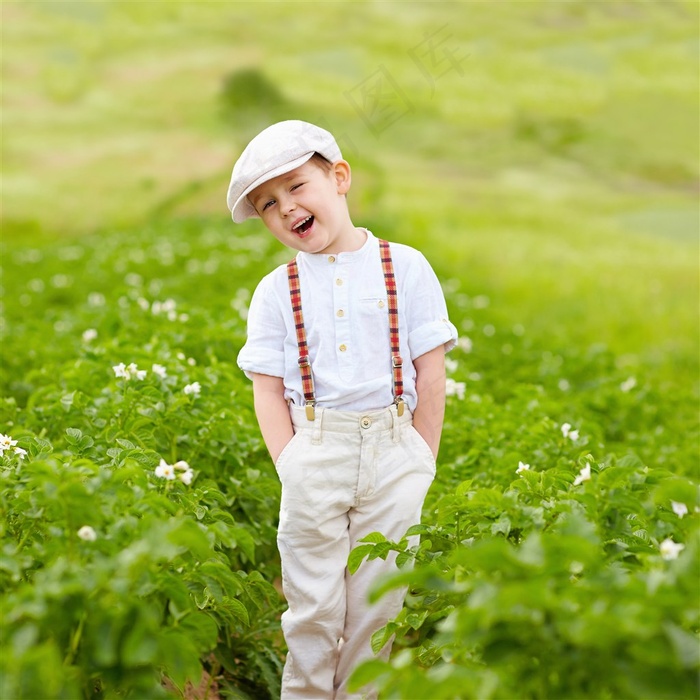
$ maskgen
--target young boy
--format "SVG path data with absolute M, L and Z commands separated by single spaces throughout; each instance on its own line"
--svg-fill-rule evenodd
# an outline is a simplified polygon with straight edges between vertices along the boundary
M 367 600 L 370 585 L 381 575 L 395 570 L 394 559 L 366 561 L 352 577 L 346 570 L 348 554 L 361 538 L 376 530 L 396 541 L 420 518 L 423 501 L 433 479 L 444 414 L 445 394 L 444 353 L 456 344 L 456 328 L 448 321 L 444 297 L 434 272 L 420 252 L 401 244 L 388 244 L 351 222 L 346 197 L 351 185 L 351 170 L 330 133 L 310 123 L 293 120 L 270 125 L 250 142 L 234 166 L 227 201 L 234 223 L 258 216 L 276 239 L 298 252 L 293 261 L 272 271 L 259 283 L 250 303 L 247 340 L 238 357 L 239 366 L 253 382 L 255 408 L 261 432 L 283 486 L 278 537 L 287 610 L 282 617 L 282 628 L 289 651 L 282 679 L 282 700 L 346 699 L 349 674 L 361 661 L 371 658 L 370 636 L 400 611 L 405 591 L 393 592 L 370 606 Z M 372 689 L 354 697 L 377 697 Z M 379 656 L 388 657 L 388 643 Z

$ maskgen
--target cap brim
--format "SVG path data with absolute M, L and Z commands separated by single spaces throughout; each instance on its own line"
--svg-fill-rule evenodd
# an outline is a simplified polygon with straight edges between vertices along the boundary
M 276 177 L 287 173 L 304 164 L 314 155 L 314 150 L 267 172 L 262 175 L 249 185 L 237 199 L 231 209 L 232 218 L 235 223 L 241 223 L 249 218 L 259 218 L 259 214 L 247 198 L 248 194 L 259 186 Z

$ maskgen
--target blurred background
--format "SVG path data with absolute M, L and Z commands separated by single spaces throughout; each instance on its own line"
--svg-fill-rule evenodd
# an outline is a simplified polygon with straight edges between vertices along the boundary
M 249 138 L 271 122 L 284 118 L 307 118 L 333 131 L 355 172 L 350 202 L 355 223 L 423 249 L 442 275 L 473 294 L 485 293 L 495 315 L 513 322 L 514 304 L 522 322 L 552 343 L 604 341 L 617 352 L 647 352 L 647 360 L 669 366 L 681 361 L 694 367 L 698 348 L 698 5 L 680 0 L 569 2 L 2 2 L 3 138 L 2 237 L 11 246 L 120 229 L 133 231 L 155 220 L 202 217 L 234 235 L 263 234 L 259 221 L 233 227 L 224 200 L 232 165 Z

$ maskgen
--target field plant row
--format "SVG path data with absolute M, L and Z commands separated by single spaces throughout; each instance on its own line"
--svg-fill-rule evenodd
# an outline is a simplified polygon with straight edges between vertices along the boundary
M 191 695 L 191 683 L 212 697 L 277 698 L 284 649 L 277 620 L 283 607 L 275 542 L 279 486 L 256 427 L 249 384 L 234 363 L 244 337 L 247 302 L 259 275 L 290 256 L 264 237 L 232 236 L 227 222 L 196 220 L 160 223 L 137 231 L 109 231 L 74 242 L 43 241 L 4 249 L 0 431 L 0 466 L 2 635 L 0 693 L 3 698 L 149 698 Z M 376 597 L 399 585 L 409 589 L 407 608 L 373 638 L 377 647 L 394 634 L 396 652 L 390 662 L 371 662 L 357 670 L 355 683 L 377 682 L 385 698 L 683 698 L 698 693 L 698 544 L 697 427 L 693 418 L 697 387 L 681 380 L 672 392 L 638 361 L 617 357 L 603 346 L 544 348 L 528 335 L 527 319 L 496 316 L 487 296 L 436 260 L 462 341 L 448 359 L 448 408 L 438 476 L 426 503 L 424 522 L 395 543 L 374 532 L 350 555 L 350 569 L 398 550 L 397 574 L 377 585 Z

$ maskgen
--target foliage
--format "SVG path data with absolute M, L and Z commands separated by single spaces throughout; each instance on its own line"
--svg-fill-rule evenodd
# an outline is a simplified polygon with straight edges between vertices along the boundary
M 4 309 L 1 426 L 9 441 L 2 455 L 2 521 L 3 697 L 162 697 L 207 672 L 222 696 L 259 698 L 277 696 L 283 651 L 277 620 L 282 603 L 274 587 L 279 576 L 275 536 L 279 488 L 255 426 L 249 383 L 235 366 L 250 291 L 262 272 L 289 257 L 266 237 L 230 236 L 227 221 L 186 220 L 64 241 L 5 248 L 12 265 L 4 275 L 13 300 Z M 696 426 L 692 419 L 695 385 L 681 382 L 667 394 L 665 377 L 599 346 L 570 346 L 559 359 L 515 322 L 507 332 L 486 297 L 450 280 L 445 285 L 452 316 L 462 329 L 461 345 L 448 357 L 448 408 L 438 477 L 426 503 L 424 522 L 403 542 L 389 543 L 376 533 L 352 553 L 349 567 L 396 549 L 401 567 L 395 578 L 380 583 L 376 595 L 396 585 L 411 588 L 406 609 L 374 638 L 377 644 L 394 634 L 396 653 L 390 663 L 374 662 L 357 671 L 358 684 L 373 677 L 387 697 L 682 697 L 693 692 L 697 669 L 698 517 Z
M 151 244 L 117 256 L 118 235 L 44 251 L 39 262 L 26 250 L 14 253 L 18 271 L 28 265 L 35 274 L 25 281 L 32 299 L 21 297 L 8 316 L 3 341 L 6 394 L 1 409 L 2 428 L 16 444 L 2 452 L 1 491 L 3 542 L 0 577 L 3 600 L 2 697 L 117 697 L 128 691 L 135 697 L 165 697 L 164 677 L 183 692 L 187 681 L 198 684 L 203 668 L 226 681 L 233 697 L 274 697 L 278 695 L 281 651 L 277 619 L 282 601 L 273 584 L 280 574 L 274 540 L 279 488 L 262 449 L 252 411 L 248 383 L 235 366 L 232 348 L 244 332 L 244 287 L 237 287 L 224 308 L 187 305 L 162 296 L 169 284 L 158 279 L 173 263 L 172 238 L 151 237 Z M 188 270 L 200 269 L 202 301 L 210 292 L 204 280 L 215 267 L 217 248 L 227 248 L 226 267 L 241 268 L 233 248 L 246 242 L 218 238 L 210 231 L 199 236 L 210 243 L 204 259 L 189 255 Z M 261 250 L 258 242 L 245 250 L 246 262 L 254 260 Z M 185 254 L 186 227 L 180 234 L 178 254 Z M 149 269 L 149 279 L 124 264 Z M 64 272 L 67 259 L 72 264 L 70 276 Z M 16 313 L 30 305 L 32 313 Z

